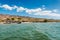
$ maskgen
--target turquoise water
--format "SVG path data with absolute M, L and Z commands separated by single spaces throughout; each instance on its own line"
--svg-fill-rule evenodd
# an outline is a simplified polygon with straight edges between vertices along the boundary
M 20 24 L 0 24 L 0 40 L 60 40 L 60 23 L 22 23 Z

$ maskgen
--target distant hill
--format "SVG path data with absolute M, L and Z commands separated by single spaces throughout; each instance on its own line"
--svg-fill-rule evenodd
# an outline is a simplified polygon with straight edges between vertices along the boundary
M 8 15 L 0 14 L 0 22 L 6 23 L 11 22 L 11 23 L 22 22 L 60 22 L 60 20 L 48 19 L 40 18 L 36 18 L 23 16 L 19 16 L 15 15 L 17 16 L 13 15 Z

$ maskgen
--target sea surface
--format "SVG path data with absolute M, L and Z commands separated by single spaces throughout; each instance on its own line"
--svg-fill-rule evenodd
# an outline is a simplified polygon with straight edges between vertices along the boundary
M 46 23 L 28 23 L 14 24 L 0 24 L 0 40 L 60 40 L 60 23 L 59 22 L 57 23 L 53 22 L 50 22 Z

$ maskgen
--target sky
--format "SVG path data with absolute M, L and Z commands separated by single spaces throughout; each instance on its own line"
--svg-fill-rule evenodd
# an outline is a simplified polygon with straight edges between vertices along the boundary
M 60 19 L 60 0 L 0 0 L 0 14 L 8 14 L 13 15 L 26 16 L 38 18 L 42 18 L 55 19 Z

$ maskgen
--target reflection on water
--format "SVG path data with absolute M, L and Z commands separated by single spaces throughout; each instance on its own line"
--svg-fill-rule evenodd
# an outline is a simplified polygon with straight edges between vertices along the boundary
M 59 28 L 60 24 L 59 26 L 60 23 L 22 23 L 20 24 L 0 24 L 0 40 L 60 40 L 60 30 L 59 32 L 60 28 L 60 26 Z

